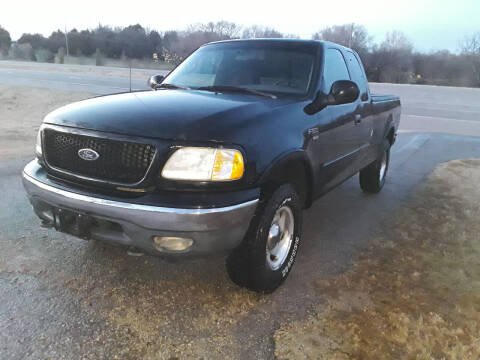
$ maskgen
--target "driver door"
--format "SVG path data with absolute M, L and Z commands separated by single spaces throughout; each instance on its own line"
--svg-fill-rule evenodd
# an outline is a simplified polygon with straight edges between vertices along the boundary
M 313 134 L 311 145 L 315 162 L 318 195 L 325 192 L 334 187 L 357 172 L 356 165 L 357 159 L 365 145 L 361 128 L 362 121 L 358 122 L 358 108 L 360 104 L 360 99 L 353 103 L 338 105 L 330 105 L 314 115 L 317 120 L 316 126 L 308 131 Z M 326 48 L 323 75 L 323 91 L 328 94 L 334 81 L 351 79 L 342 51 L 335 48 Z

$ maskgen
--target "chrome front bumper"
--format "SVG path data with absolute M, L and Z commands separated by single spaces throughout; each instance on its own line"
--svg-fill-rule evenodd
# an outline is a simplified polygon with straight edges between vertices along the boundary
M 42 176 L 43 169 L 35 159 L 25 167 L 23 173 L 23 184 L 35 212 L 45 224 L 55 226 L 55 214 L 58 210 L 93 219 L 89 224 L 88 238 L 127 245 L 135 246 L 153 254 L 174 253 L 178 252 L 160 251 L 156 250 L 153 241 L 153 236 L 166 237 L 181 237 L 193 240 L 193 245 L 181 253 L 198 254 L 227 251 L 232 249 L 240 243 L 245 235 L 256 208 L 258 199 L 231 206 L 218 208 L 187 209 L 135 204 L 111 200 L 80 193 L 63 188 Z

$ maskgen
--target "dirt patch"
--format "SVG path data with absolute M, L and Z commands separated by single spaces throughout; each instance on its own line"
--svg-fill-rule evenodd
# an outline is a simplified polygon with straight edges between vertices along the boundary
M 23 156 L 34 155 L 35 138 L 44 116 L 51 111 L 59 107 L 69 103 L 93 96 L 86 93 L 77 93 L 25 87 L 17 87 L 0 85 L 0 122 L 2 130 L 0 137 L 0 160 L 22 157 Z
M 275 333 L 275 355 L 281 359 L 472 359 L 478 359 L 480 355 L 480 190 L 480 160 L 458 160 L 440 165 L 413 197 L 399 212 L 388 232 L 373 241 L 371 247 L 363 252 L 355 266 L 347 273 L 317 282 L 318 292 L 324 300 L 323 304 L 317 306 L 314 314 L 304 320 L 283 324 Z

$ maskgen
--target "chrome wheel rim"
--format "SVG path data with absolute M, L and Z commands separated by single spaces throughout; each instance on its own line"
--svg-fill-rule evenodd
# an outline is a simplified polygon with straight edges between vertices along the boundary
M 380 171 L 379 175 L 380 177 L 380 181 L 383 181 L 384 178 L 386 173 L 387 165 L 387 152 L 384 152 L 381 163 Z
M 266 246 L 266 258 L 268 266 L 273 270 L 279 269 L 283 264 L 287 258 L 293 241 L 294 221 L 293 211 L 287 206 L 281 206 L 276 212 L 272 221 L 269 231 Z

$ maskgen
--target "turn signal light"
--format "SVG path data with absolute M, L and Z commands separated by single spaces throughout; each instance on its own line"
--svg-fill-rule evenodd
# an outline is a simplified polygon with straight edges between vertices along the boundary
M 243 176 L 244 170 L 244 164 L 242 155 L 238 151 L 230 150 L 224 150 L 221 149 L 217 150 L 211 178 L 213 180 L 235 180 L 239 179 Z

